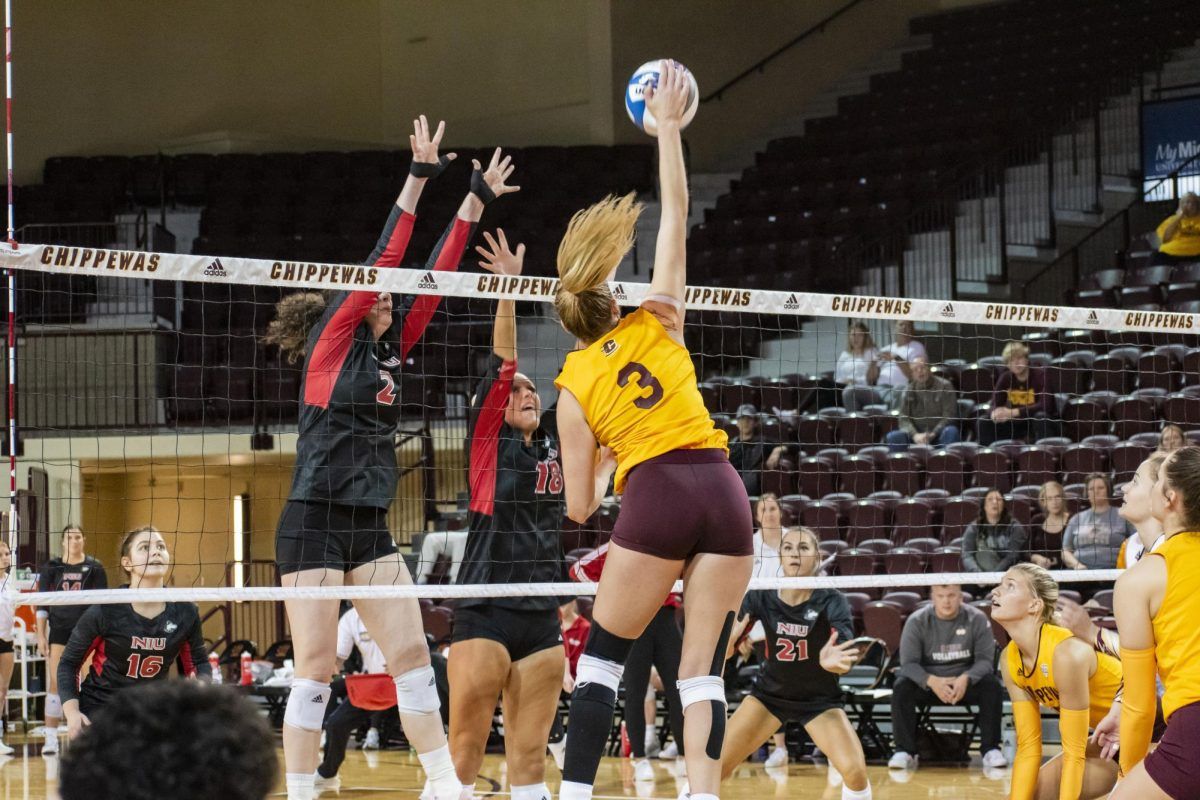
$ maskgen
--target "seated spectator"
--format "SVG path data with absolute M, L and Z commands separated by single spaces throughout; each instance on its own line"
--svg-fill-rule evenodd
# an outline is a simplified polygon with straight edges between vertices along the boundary
M 1112 569 L 1116 567 L 1121 549 L 1127 538 L 1135 532 L 1133 526 L 1121 516 L 1118 509 L 1111 505 L 1112 487 L 1108 477 L 1100 473 L 1091 473 L 1086 480 L 1086 490 L 1090 507 L 1076 514 L 1070 521 L 1066 529 L 1063 544 L 1063 561 L 1066 568 L 1079 570 L 1092 569 Z
M 760 496 L 755 505 L 755 517 L 760 529 L 754 533 L 753 546 L 754 564 L 751 577 L 778 577 L 782 575 L 782 564 L 779 553 L 782 543 L 784 525 L 790 524 L 790 514 L 780 505 L 778 496 L 773 493 L 765 493 Z
M 990 415 L 978 421 L 980 445 L 989 446 L 999 439 L 1014 439 L 1033 440 L 1059 435 L 1060 426 L 1052 417 L 1055 411 L 1054 397 L 1047 392 L 1044 371 L 1030 368 L 1028 347 L 1020 342 L 1008 342 L 1002 353 L 1007 368 L 998 379 L 992 395 Z
M 905 622 L 899 650 L 900 666 L 894 686 L 891 707 L 893 733 L 896 749 L 888 764 L 892 769 L 909 769 L 917 766 L 917 724 L 919 709 L 932 705 L 957 705 L 961 703 L 978 706 L 983 767 L 1002 768 L 1008 763 L 1000 748 L 1004 692 L 993 666 L 996 642 L 986 615 L 982 611 L 963 603 L 962 587 L 953 584 L 931 586 L 931 604 L 914 612 Z
M 964 572 L 1003 572 L 1022 559 L 1026 551 L 1027 535 L 1021 524 L 1011 517 L 1003 493 L 996 489 L 991 489 L 985 497 L 982 510 L 978 518 L 966 528 L 962 545 L 962 560 Z
M 853 321 L 849 324 L 847 348 L 839 355 L 834 376 L 835 383 L 842 389 L 842 404 L 849 412 L 859 411 L 867 405 L 881 402 L 880 397 L 872 387 L 876 382 L 879 371 L 877 360 L 879 352 L 866 325 L 860 321 Z
M 1176 213 L 1164 220 L 1157 228 L 1160 244 L 1154 258 L 1154 263 L 1163 265 L 1200 260 L 1200 199 L 1195 192 L 1188 192 L 1181 198 Z
M 729 442 L 729 460 L 741 477 L 748 494 L 752 496 L 759 495 L 761 488 L 761 473 L 763 469 L 774 469 L 778 464 L 778 460 L 786 451 L 782 445 L 773 447 L 762 439 L 757 420 L 757 409 L 752 404 L 742 404 L 737 411 L 738 436 Z
M 883 403 L 894 409 L 898 407 L 904 389 L 912 379 L 911 362 L 917 358 L 928 359 L 927 353 L 923 344 L 914 338 L 915 329 L 912 321 L 900 320 L 895 323 L 895 342 L 880 350 L 878 358 L 879 370 L 876 382 L 876 390 Z
M 1049 481 L 1042 485 L 1039 493 L 1038 500 L 1042 515 L 1040 521 L 1035 521 L 1031 534 L 1029 548 L 1031 561 L 1046 569 L 1060 569 L 1063 535 L 1070 517 L 1066 504 L 1064 487 L 1056 481 Z
M 910 362 L 912 381 L 903 391 L 899 406 L 899 429 L 888 433 L 885 439 L 892 452 L 903 452 L 911 443 L 941 447 L 958 442 L 960 438 L 958 428 L 953 423 L 957 409 L 955 390 L 950 382 L 932 374 L 926 356 L 918 356 Z
M 1157 453 L 1165 455 L 1184 446 L 1186 442 L 1185 436 L 1181 427 L 1173 423 L 1166 423 L 1163 427 L 1161 431 L 1157 448 Z
M 457 583 L 458 574 L 464 557 L 468 533 L 465 529 L 460 531 L 434 531 L 426 534 L 422 541 L 416 584 L 427 584 L 435 569 L 439 556 L 445 555 L 451 559 L 448 575 L 449 584 Z
M 153 800 L 190 797 L 217 798 L 224 800 L 264 800 L 277 783 L 276 738 L 253 703 L 233 689 L 189 680 L 157 681 L 117 693 L 68 749 L 61 765 L 59 796 L 64 800 Z

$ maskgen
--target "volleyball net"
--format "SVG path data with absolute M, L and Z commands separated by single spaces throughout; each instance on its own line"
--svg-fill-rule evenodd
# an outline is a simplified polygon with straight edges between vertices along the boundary
M 221 602 L 294 598 L 588 596 L 595 586 L 567 581 L 566 566 L 607 540 L 620 510 L 619 498 L 609 496 L 588 524 L 563 523 L 560 552 L 536 556 L 562 565 L 559 581 L 458 585 L 468 526 L 468 429 L 473 396 L 489 369 L 496 302 L 517 302 L 518 369 L 534 381 L 547 414 L 556 402 L 553 381 L 573 343 L 553 317 L 554 277 L 504 277 L 478 272 L 470 249 L 460 272 L 130 251 L 79 246 L 23 244 L 0 252 L 0 265 L 16 276 L 18 344 L 15 379 L 18 492 L 7 524 L 16 568 L 35 571 L 49 554 L 60 555 L 59 532 L 68 523 L 83 527 L 89 552 L 107 565 L 112 585 L 120 584 L 118 544 L 125 531 L 151 524 L 166 537 L 175 565 L 168 589 L 138 591 L 144 598 Z M 687 336 L 706 406 L 727 434 L 750 496 L 776 495 L 785 525 L 810 527 L 821 542 L 825 574 L 816 578 L 757 577 L 752 588 L 829 586 L 873 593 L 953 582 L 983 587 L 999 581 L 997 545 L 977 529 L 1016 522 L 1025 537 L 1011 543 L 1023 559 L 1044 555 L 1052 569 L 1063 568 L 1063 531 L 1044 531 L 1041 518 L 1090 509 L 1095 475 L 1104 478 L 1101 504 L 1121 504 L 1120 487 L 1156 447 L 1164 425 L 1175 424 L 1185 441 L 1200 438 L 1200 352 L 1195 315 L 1147 308 L 1113 309 L 692 286 L 687 289 Z M 276 523 L 290 492 L 302 367 L 262 341 L 280 299 L 294 292 L 342 290 L 444 298 L 391 390 L 403 416 L 395 443 L 400 484 L 387 521 L 417 585 L 280 588 L 273 562 Z M 1074 552 L 1088 569 L 1055 571 L 1061 582 L 1111 582 L 1126 530 L 1108 517 L 1075 531 Z M 22 602 L 42 605 L 130 601 L 128 590 L 23 595 Z M 642 281 L 618 281 L 611 288 L 620 305 L 634 308 L 649 292 Z M 1005 498 L 1001 518 L 989 518 L 984 499 L 994 490 Z M 925 400 L 905 404 L 903 386 L 917 384 Z M 975 548 L 964 561 L 964 538 L 975 523 Z M 1015 377 L 1026 360 L 1033 378 Z

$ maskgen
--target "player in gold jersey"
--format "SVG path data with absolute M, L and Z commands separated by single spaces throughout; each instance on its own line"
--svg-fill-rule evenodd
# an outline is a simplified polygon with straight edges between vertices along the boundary
M 579 341 L 579 349 L 569 355 L 558 379 L 558 413 L 568 517 L 582 523 L 596 510 L 615 471 L 617 491 L 624 495 L 593 610 L 593 624 L 572 697 L 560 800 L 588 800 L 611 723 L 618 686 L 629 649 L 658 610 L 675 581 L 683 576 L 685 597 L 685 634 L 679 672 L 687 768 L 693 800 L 716 800 L 721 777 L 721 756 L 726 712 L 722 668 L 728 635 L 752 569 L 752 523 L 746 490 L 728 460 L 726 435 L 715 429 L 699 393 L 695 371 L 683 337 L 687 192 L 680 128 L 691 85 L 684 68 L 664 60 L 657 88 L 647 89 L 647 106 L 658 121 L 661 215 L 650 294 L 638 309 L 623 318 L 606 283 L 632 245 L 639 208 L 632 197 L 609 198 L 575 215 L 559 247 L 557 262 L 561 285 L 554 302 L 564 328 Z
M 1089 729 L 1105 718 L 1122 683 L 1121 662 L 1095 650 L 1066 629 L 1053 624 L 1059 588 L 1048 571 L 1030 563 L 1020 563 L 1009 569 L 993 594 L 992 618 L 1004 628 L 1012 639 L 1001 657 L 1001 670 L 1011 698 L 1018 743 L 1013 768 L 1011 797 L 1015 800 L 1075 800 L 1101 797 L 1111 790 L 1117 779 L 1117 765 L 1101 756 L 1099 745 L 1088 742 Z M 1041 706 L 1059 710 L 1062 754 L 1041 765 Z
M 1112 797 L 1142 800 L 1200 797 L 1200 448 L 1188 447 L 1171 452 L 1161 467 L 1151 495 L 1151 514 L 1162 522 L 1165 541 L 1119 578 L 1114 603 L 1119 632 L 1122 662 L 1127 672 L 1120 728 L 1120 764 L 1125 776 Z M 1165 689 L 1161 704 L 1167 727 L 1154 751 L 1147 755 L 1154 724 L 1156 675 L 1161 676 Z

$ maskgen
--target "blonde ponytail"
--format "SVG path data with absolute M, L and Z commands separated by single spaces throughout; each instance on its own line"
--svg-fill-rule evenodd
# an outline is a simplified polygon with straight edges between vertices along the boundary
M 560 244 L 557 257 L 560 286 L 555 299 L 556 309 L 566 330 L 582 341 L 589 343 L 598 339 L 611 328 L 612 297 L 606 284 L 608 278 L 633 246 L 637 221 L 643 208 L 632 192 L 622 197 L 610 196 L 574 215 Z

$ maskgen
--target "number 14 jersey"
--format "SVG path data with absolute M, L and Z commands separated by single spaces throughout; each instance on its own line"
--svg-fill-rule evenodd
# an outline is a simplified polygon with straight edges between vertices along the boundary
M 557 388 L 569 390 L 579 403 L 598 442 L 613 449 L 618 463 L 615 479 L 616 492 L 622 493 L 629 471 L 638 464 L 672 450 L 716 448 L 727 449 L 728 440 L 724 431 L 716 430 L 699 392 L 694 365 L 687 349 L 673 340 L 656 316 L 643 307 L 625 316 L 614 329 L 586 348 L 570 353 L 556 382 Z

